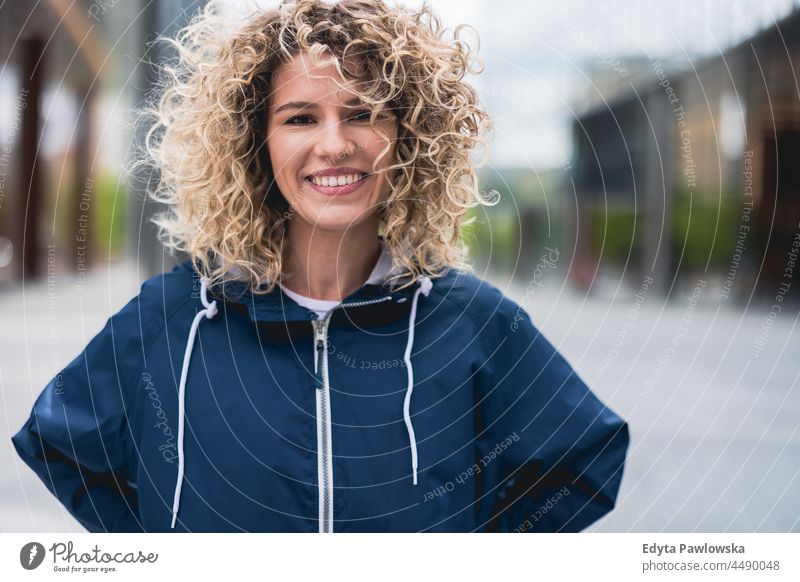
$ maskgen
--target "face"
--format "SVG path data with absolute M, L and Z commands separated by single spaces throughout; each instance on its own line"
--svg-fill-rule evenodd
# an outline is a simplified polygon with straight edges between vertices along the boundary
M 294 210 L 292 221 L 301 221 L 312 228 L 342 231 L 371 220 L 377 222 L 378 205 L 389 196 L 385 170 L 394 161 L 394 144 L 397 136 L 396 119 L 387 113 L 380 117 L 375 130 L 369 124 L 370 108 L 359 101 L 356 84 L 345 82 L 332 64 L 315 67 L 307 54 L 301 53 L 279 68 L 273 76 L 273 85 L 267 113 L 267 145 L 276 184 Z M 378 162 L 379 154 L 388 147 L 388 153 Z M 387 135 L 383 138 L 378 129 Z

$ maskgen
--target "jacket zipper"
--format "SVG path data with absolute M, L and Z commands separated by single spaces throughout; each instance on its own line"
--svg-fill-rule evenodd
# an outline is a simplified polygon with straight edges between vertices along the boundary
M 338 305 L 329 311 L 324 319 L 315 319 L 311 322 L 314 329 L 314 366 L 316 382 L 316 398 L 319 502 L 318 512 L 319 526 L 319 533 L 333 533 L 333 486 L 331 428 L 330 389 L 328 374 L 328 360 L 327 343 L 328 327 L 333 311 L 341 307 L 357 307 L 391 300 L 391 295 L 379 299 Z

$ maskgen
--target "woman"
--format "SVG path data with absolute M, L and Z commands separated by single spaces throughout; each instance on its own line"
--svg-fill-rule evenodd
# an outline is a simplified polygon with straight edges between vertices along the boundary
M 162 180 L 155 195 L 171 209 L 158 220 L 165 244 L 192 257 L 173 271 L 148 279 L 136 296 L 45 389 L 13 443 L 22 457 L 78 520 L 90 531 L 573 531 L 582 530 L 614 507 L 628 443 L 627 425 L 595 397 L 517 304 L 469 272 L 460 228 L 467 208 L 483 203 L 470 157 L 490 122 L 464 78 L 472 57 L 463 41 L 448 42 L 427 7 L 418 12 L 390 9 L 378 0 L 346 0 L 333 5 L 303 0 L 256 14 L 231 31 L 212 3 L 176 40 L 181 62 L 162 96 L 148 144 Z

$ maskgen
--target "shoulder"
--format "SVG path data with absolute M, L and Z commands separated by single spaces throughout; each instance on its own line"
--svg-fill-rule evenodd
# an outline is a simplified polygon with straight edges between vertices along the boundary
M 192 262 L 188 261 L 175 266 L 171 271 L 163 272 L 148 278 L 142 282 L 139 292 L 121 309 L 111 317 L 114 334 L 133 335 L 139 337 L 146 347 L 164 328 L 168 321 L 184 308 L 188 308 L 191 302 L 199 297 L 199 277 L 191 267 Z
M 182 317 L 192 317 L 192 272 L 180 264 L 170 272 L 158 274 L 147 279 L 141 284 L 139 293 L 129 299 L 125 305 L 108 317 L 103 328 L 97 331 L 81 352 L 58 374 L 56 386 L 71 385 L 75 387 L 70 393 L 78 397 L 82 394 L 90 393 L 98 398 L 97 402 L 111 402 L 118 387 L 124 398 L 129 400 L 134 398 L 135 381 L 153 347 L 164 332 L 168 322 L 178 314 Z
M 149 304 L 155 303 L 167 307 L 174 307 L 188 302 L 193 298 L 198 298 L 200 291 L 200 276 L 192 267 L 191 261 L 186 261 L 177 265 L 170 271 L 166 271 L 147 278 L 142 284 L 138 298 L 141 302 Z
M 488 314 L 496 314 L 502 317 L 512 315 L 520 308 L 519 304 L 509 297 L 495 284 L 472 273 L 452 269 L 440 277 L 433 279 L 432 293 L 436 294 L 444 300 L 460 306 L 466 310 Z
M 532 326 L 529 316 L 519 304 L 504 293 L 498 286 L 472 273 L 451 269 L 442 276 L 434 279 L 431 295 L 436 297 L 436 302 L 469 315 L 480 330 L 502 333 L 509 330 L 514 331 L 521 325 Z

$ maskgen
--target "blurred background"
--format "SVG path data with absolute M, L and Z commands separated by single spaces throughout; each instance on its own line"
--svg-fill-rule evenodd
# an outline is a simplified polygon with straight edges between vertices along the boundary
M 467 230 L 477 272 L 517 301 L 608 406 L 629 420 L 633 439 L 617 509 L 590 529 L 598 531 L 800 531 L 800 395 L 797 391 L 800 300 L 800 84 L 795 65 L 800 65 L 800 0 L 660 0 L 480 1 L 432 0 L 431 5 L 449 28 L 465 22 L 475 27 L 462 33 L 471 45 L 478 35 L 484 72 L 472 79 L 495 123 L 481 177 L 481 189 L 500 193 L 499 204 L 471 212 L 476 221 Z M 164 253 L 148 220 L 159 208 L 144 195 L 156 176 L 123 173 L 142 138 L 137 115 L 170 52 L 155 37 L 175 34 L 204 3 L 198 0 L 0 0 L 0 386 L 4 419 L 0 451 L 0 532 L 82 531 L 15 455 L 10 442 L 45 383 L 78 354 L 109 316 L 137 293 L 141 281 L 184 260 Z M 230 0 L 231 14 L 243 14 L 270 1 Z

